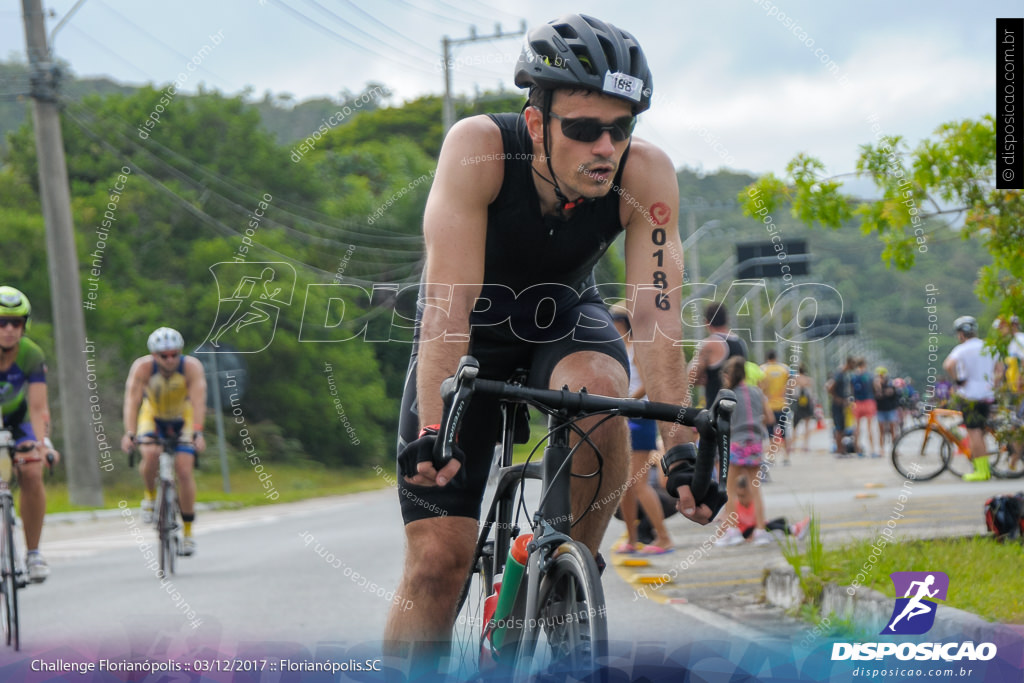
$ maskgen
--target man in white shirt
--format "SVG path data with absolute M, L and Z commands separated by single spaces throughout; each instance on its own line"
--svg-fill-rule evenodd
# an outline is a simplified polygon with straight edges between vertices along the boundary
M 994 385 L 996 377 L 996 358 L 977 335 L 977 321 L 972 316 L 962 316 L 953 321 L 959 343 L 950 353 L 943 364 L 943 368 L 954 382 L 959 398 L 971 449 L 974 471 L 963 476 L 964 481 L 984 481 L 990 478 L 990 468 L 984 444 L 984 432 L 994 398 Z

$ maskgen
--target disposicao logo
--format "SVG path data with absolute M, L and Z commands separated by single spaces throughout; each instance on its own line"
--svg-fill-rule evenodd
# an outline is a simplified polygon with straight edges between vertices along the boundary
M 944 572 L 895 572 L 890 575 L 897 596 L 892 613 L 880 635 L 920 635 L 929 631 L 934 625 L 937 607 L 935 600 L 946 601 L 950 580 Z M 923 642 L 919 643 L 903 642 L 833 643 L 832 660 L 879 660 L 893 655 L 900 660 L 986 661 L 996 657 L 997 649 L 993 643 L 978 643 L 968 642 Z
M 946 601 L 949 585 L 949 578 L 944 572 L 896 572 L 889 575 L 894 585 L 897 597 L 892 614 L 887 625 L 880 633 L 884 635 L 896 634 L 903 635 L 920 635 L 930 630 L 934 624 L 937 606 L 934 600 Z

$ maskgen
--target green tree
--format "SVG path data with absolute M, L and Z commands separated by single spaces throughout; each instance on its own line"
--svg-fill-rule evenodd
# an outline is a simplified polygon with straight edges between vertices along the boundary
M 931 243 L 949 229 L 957 229 L 964 240 L 980 240 L 993 260 L 979 271 L 975 292 L 983 299 L 993 302 L 1004 315 L 1024 309 L 1024 216 L 1024 198 L 1019 190 L 1001 190 L 995 188 L 996 139 L 994 118 L 989 114 L 978 120 L 955 121 L 941 125 L 932 136 L 912 150 L 901 137 L 882 135 L 876 123 L 877 143 L 862 144 L 854 175 L 872 180 L 880 196 L 870 200 L 843 194 L 841 177 L 827 177 L 823 163 L 811 156 L 801 153 L 788 164 L 785 179 L 768 173 L 738 195 L 747 216 L 757 216 L 760 211 L 773 212 L 786 203 L 800 222 L 838 228 L 856 220 L 864 234 L 876 234 L 883 244 L 882 258 L 887 264 L 904 270 L 913 267 L 918 256 L 927 252 Z

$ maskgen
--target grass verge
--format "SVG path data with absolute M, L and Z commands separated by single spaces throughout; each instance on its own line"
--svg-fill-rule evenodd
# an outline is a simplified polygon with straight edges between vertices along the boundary
M 197 501 L 203 503 L 217 502 L 227 507 L 237 507 L 303 500 L 311 498 L 346 494 L 382 488 L 394 482 L 394 473 L 390 470 L 381 470 L 388 475 L 387 480 L 369 466 L 356 469 L 334 469 L 312 461 L 296 463 L 268 463 L 263 470 L 270 475 L 269 483 L 280 494 L 275 501 L 266 497 L 267 490 L 251 468 L 233 468 L 229 475 L 230 494 L 223 491 L 223 479 L 218 463 L 207 459 L 201 470 L 196 471 Z M 138 505 L 142 495 L 141 480 L 136 475 L 104 482 L 104 508 L 115 508 L 120 500 L 126 500 L 133 506 Z M 74 505 L 70 502 L 66 482 L 47 482 L 47 514 L 96 509 L 88 506 Z
M 977 537 L 910 540 L 888 544 L 862 584 L 890 597 L 895 597 L 889 574 L 898 571 L 943 571 L 949 576 L 950 584 L 947 600 L 942 603 L 975 614 L 992 622 L 1024 624 L 1024 604 L 1014 597 L 1024 594 L 1024 572 L 1020 571 L 1024 554 L 1024 547 L 1017 543 L 999 544 L 986 535 Z M 811 582 L 821 584 L 832 582 L 842 585 L 852 585 L 872 551 L 870 539 L 823 552 Z M 804 553 L 789 560 L 810 567 L 810 558 Z

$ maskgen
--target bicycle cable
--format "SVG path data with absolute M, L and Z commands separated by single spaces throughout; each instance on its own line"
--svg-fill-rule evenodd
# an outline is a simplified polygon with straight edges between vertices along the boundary
M 591 510 L 601 490 L 601 485 L 603 481 L 603 456 L 590 437 L 593 432 L 610 419 L 620 416 L 618 410 L 609 410 L 576 417 L 548 432 L 535 446 L 527 458 L 526 463 L 530 462 L 540 447 L 550 440 L 552 436 L 562 429 L 569 429 L 580 436 L 580 440 L 572 446 L 566 459 L 552 477 L 557 478 L 572 460 L 578 449 L 585 444 L 591 447 L 597 460 L 597 467 L 595 471 L 589 474 L 582 474 L 570 473 L 571 477 L 587 479 L 598 477 L 597 484 L 593 496 L 578 519 L 573 522 L 570 528 L 574 527 L 582 521 Z M 516 514 L 516 525 L 521 511 L 529 518 L 529 512 L 525 504 L 525 475 L 520 482 L 519 503 Z M 603 415 L 602 419 L 585 431 L 577 424 L 581 419 Z M 543 494 L 537 508 L 543 507 L 547 497 L 550 493 L 550 489 Z M 535 405 L 540 411 L 550 415 L 556 411 L 551 411 L 543 406 Z

